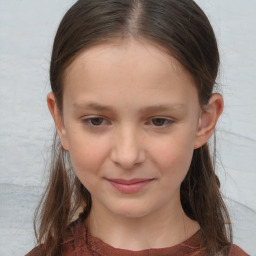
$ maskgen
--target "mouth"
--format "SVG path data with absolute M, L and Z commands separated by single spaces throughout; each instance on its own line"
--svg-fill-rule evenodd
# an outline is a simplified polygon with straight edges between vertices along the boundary
M 108 182 L 117 190 L 122 193 L 127 194 L 131 194 L 136 193 L 140 191 L 150 184 L 155 179 L 133 179 L 129 180 L 119 179 L 107 179 Z

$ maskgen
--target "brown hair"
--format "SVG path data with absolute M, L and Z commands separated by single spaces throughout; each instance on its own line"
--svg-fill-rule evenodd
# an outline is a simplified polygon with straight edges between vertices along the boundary
M 212 94 L 219 68 L 219 54 L 216 40 L 213 30 L 207 17 L 193 0 L 96 0 L 78 0 L 69 10 L 63 18 L 60 24 L 54 42 L 50 70 L 50 78 L 52 90 L 56 98 L 59 109 L 62 111 L 63 84 L 62 79 L 66 68 L 82 50 L 115 38 L 125 38 L 129 37 L 142 38 L 155 43 L 163 48 L 180 62 L 193 76 L 196 82 L 200 102 L 202 106 L 207 103 Z M 222 198 L 219 188 L 219 183 L 214 168 L 214 161 L 211 159 L 207 143 L 194 151 L 191 165 L 186 177 L 181 185 L 181 203 L 186 214 L 192 219 L 199 223 L 202 233 L 202 247 L 206 248 L 208 255 L 215 255 L 221 251 L 223 255 L 227 255 L 232 241 L 232 231 L 228 212 Z M 58 137 L 55 132 L 52 152 L 51 173 L 48 185 L 36 213 L 35 227 L 38 243 L 42 245 L 43 255 L 59 255 L 64 232 L 78 209 L 82 207 L 86 218 L 91 210 L 91 195 L 74 175 L 68 153 L 63 150 Z M 37 220 L 39 225 L 37 230 Z

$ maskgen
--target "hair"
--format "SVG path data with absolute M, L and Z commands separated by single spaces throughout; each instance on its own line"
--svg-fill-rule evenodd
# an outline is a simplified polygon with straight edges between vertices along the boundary
M 58 107 L 62 114 L 63 96 L 63 77 L 66 69 L 81 51 L 102 43 L 120 38 L 125 39 L 131 37 L 138 39 L 144 39 L 161 47 L 174 57 L 188 70 L 195 80 L 201 106 L 208 103 L 215 86 L 219 68 L 219 54 L 215 35 L 207 16 L 194 1 L 190 0 L 92 0 L 79 0 L 70 8 L 63 18 L 58 28 L 54 42 L 50 66 L 50 77 L 51 87 L 56 99 Z M 41 246 L 43 251 L 42 255 L 51 256 L 60 254 L 60 247 L 65 231 L 80 208 L 86 218 L 90 212 L 92 202 L 90 194 L 74 174 L 68 152 L 63 149 L 56 132 L 55 133 L 52 150 L 49 182 L 44 194 L 36 211 L 34 224 L 37 241 Z M 190 167 L 186 176 L 181 185 L 181 203 L 185 213 L 192 219 L 199 223 L 202 234 L 201 245 L 210 256 L 220 253 L 227 256 L 232 242 L 232 230 L 229 215 L 219 188 L 220 184 L 215 173 L 215 149 L 211 158 L 207 143 L 194 151 Z

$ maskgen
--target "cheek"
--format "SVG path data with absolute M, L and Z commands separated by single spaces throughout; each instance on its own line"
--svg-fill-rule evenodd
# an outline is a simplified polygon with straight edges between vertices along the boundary
M 154 156 L 154 159 L 156 166 L 157 164 L 163 175 L 171 175 L 172 178 L 177 177 L 177 179 L 182 181 L 187 173 L 191 162 L 194 148 L 192 140 L 183 135 L 184 136 L 174 136 L 161 142 L 155 143 L 154 152 L 150 155 Z
M 89 136 L 79 136 L 79 134 L 74 134 L 69 137 L 69 150 L 72 163 L 75 172 L 80 179 L 91 174 L 99 173 L 100 168 L 104 161 L 108 153 L 108 144 L 105 140 L 92 138 Z

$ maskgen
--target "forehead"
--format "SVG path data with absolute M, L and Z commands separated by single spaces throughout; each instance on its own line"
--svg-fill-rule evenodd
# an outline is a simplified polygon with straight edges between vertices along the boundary
M 102 71 L 102 66 L 105 71 L 111 71 L 118 68 L 123 71 L 128 70 L 128 68 L 134 68 L 130 74 L 131 75 L 136 74 L 136 67 L 140 66 L 140 71 L 145 71 L 149 75 L 149 71 L 155 71 L 151 75 L 158 74 L 158 77 L 166 71 L 173 69 L 181 75 L 185 73 L 189 78 L 193 80 L 193 76 L 182 66 L 180 62 L 173 57 L 173 56 L 160 46 L 150 41 L 143 39 L 138 40 L 133 38 L 127 39 L 116 39 L 91 47 L 80 52 L 66 69 L 64 73 L 64 82 L 70 74 L 82 70 L 88 74 L 92 72 L 97 72 Z
M 193 78 L 190 74 L 176 59 L 159 47 L 147 41 L 141 41 L 130 39 L 128 40 L 117 40 L 113 42 L 104 43 L 85 50 L 79 54 L 65 71 L 64 80 L 64 95 L 75 100 L 81 99 L 87 97 L 97 97 L 98 99 L 107 101 L 107 96 L 113 95 L 117 97 L 132 97 L 135 99 L 138 94 L 141 101 L 148 96 L 158 98 L 160 104 L 160 100 L 168 91 L 168 96 L 172 96 L 172 99 L 185 92 L 191 96 L 191 91 L 196 91 L 195 84 Z

